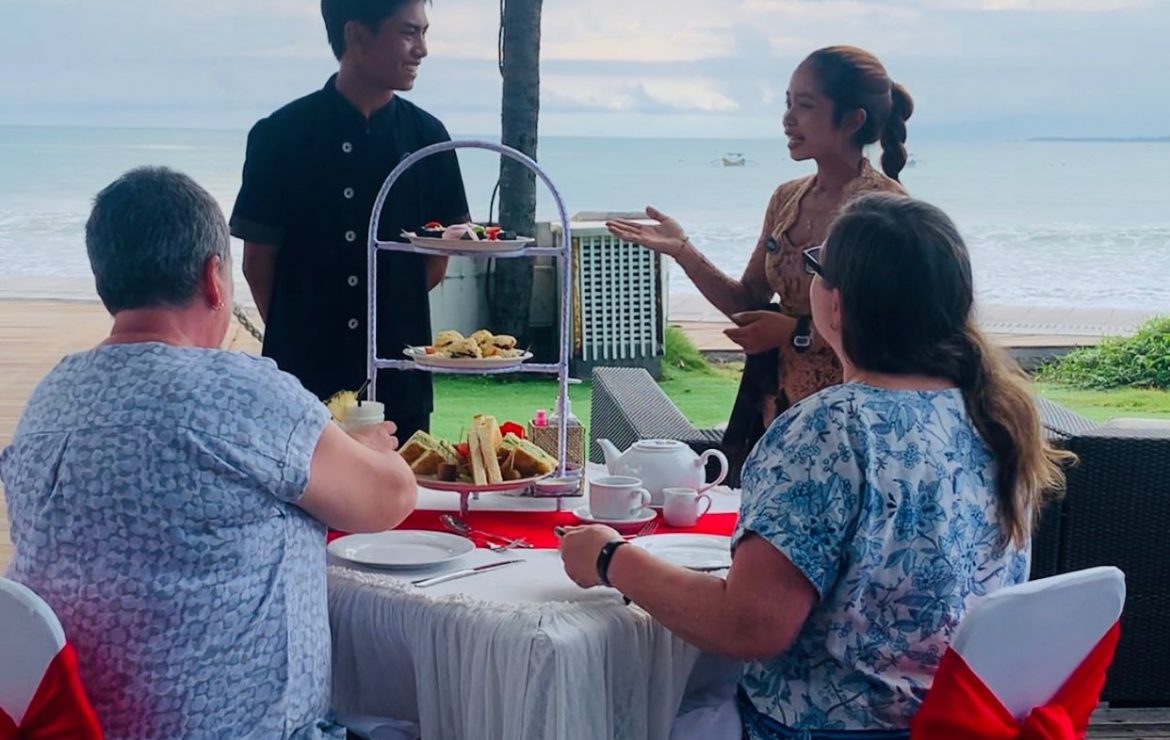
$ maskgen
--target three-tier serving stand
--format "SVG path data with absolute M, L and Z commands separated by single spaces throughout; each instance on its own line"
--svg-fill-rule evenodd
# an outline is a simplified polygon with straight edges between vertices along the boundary
M 560 421 L 557 432 L 558 469 L 549 479 L 526 485 L 525 492 L 530 495 L 556 499 L 557 511 L 563 509 L 563 498 L 579 495 L 580 478 L 584 470 L 570 470 L 567 464 L 569 401 L 568 393 L 571 344 L 571 237 L 567 212 L 559 190 L 534 160 L 512 148 L 483 141 L 464 140 L 442 142 L 425 147 L 405 157 L 386 178 L 373 207 L 368 236 L 368 308 L 367 399 L 376 399 L 378 369 L 425 371 L 450 374 L 487 375 L 511 373 L 555 374 L 558 378 L 557 416 Z M 461 369 L 422 367 L 409 360 L 381 358 L 377 356 L 377 260 L 380 250 L 430 255 L 499 258 L 527 258 L 547 256 L 557 257 L 560 292 L 560 326 L 559 359 L 558 363 L 528 363 L 500 369 Z M 533 246 L 498 251 L 484 250 L 435 249 L 399 241 L 379 241 L 378 234 L 384 204 L 393 186 L 407 169 L 429 156 L 464 148 L 492 151 L 522 164 L 539 178 L 552 194 L 562 226 L 556 247 Z M 517 489 L 516 484 L 478 486 L 473 483 L 422 481 L 423 486 L 459 493 L 461 513 L 467 514 L 471 497 L 484 493 Z

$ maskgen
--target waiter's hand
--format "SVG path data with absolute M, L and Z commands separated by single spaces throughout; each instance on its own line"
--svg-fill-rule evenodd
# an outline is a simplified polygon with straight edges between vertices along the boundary
M 397 427 L 395 423 L 387 421 L 382 423 L 356 429 L 350 432 L 350 436 L 376 452 L 391 452 L 397 450 L 399 445 L 396 435 Z
M 779 347 L 790 338 L 795 328 L 794 319 L 773 311 L 747 311 L 734 314 L 731 318 L 737 326 L 724 331 L 725 335 L 743 348 L 747 354 L 754 355 Z

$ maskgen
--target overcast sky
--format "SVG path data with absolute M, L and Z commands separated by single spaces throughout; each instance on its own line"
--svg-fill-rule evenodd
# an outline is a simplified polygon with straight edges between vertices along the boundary
M 546 135 L 765 137 L 777 135 L 785 87 L 792 69 L 809 51 L 833 43 L 855 43 L 878 54 L 894 78 L 909 87 L 919 107 L 910 127 L 915 136 L 1009 138 L 1043 135 L 1115 136 L 1170 135 L 1170 0 L 544 0 L 541 134 Z M 0 124 L 55 124 L 243 128 L 275 108 L 320 86 L 336 66 L 326 43 L 317 0 L 0 0 Z M 456 136 L 498 132 L 500 82 L 496 66 L 497 0 L 433 0 L 430 49 L 412 98 L 441 117 Z

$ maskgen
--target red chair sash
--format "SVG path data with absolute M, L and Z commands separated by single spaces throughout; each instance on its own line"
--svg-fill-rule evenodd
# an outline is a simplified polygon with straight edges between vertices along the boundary
M 96 715 L 89 702 L 80 678 L 76 654 L 71 644 L 66 644 L 49 665 L 37 689 L 20 726 L 16 725 L 14 719 L 0 709 L 0 740 L 101 740 L 102 734 Z
M 1120 624 L 1114 624 L 1048 703 L 1032 710 L 1021 726 L 956 651 L 948 649 L 941 661 L 932 686 L 912 723 L 911 740 L 1081 740 L 1085 735 L 1091 715 L 1098 703 L 1120 634 Z

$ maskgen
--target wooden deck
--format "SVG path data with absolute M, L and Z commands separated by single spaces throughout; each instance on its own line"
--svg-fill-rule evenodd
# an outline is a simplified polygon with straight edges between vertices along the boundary
M 0 300 L 0 451 L 8 445 L 27 399 L 39 381 L 64 355 L 92 348 L 106 337 L 112 322 L 100 305 L 90 302 Z M 5 571 L 13 553 L 5 502 L 0 485 L 0 574 Z M 259 352 L 259 344 L 234 321 L 225 344 L 234 349 Z
M 0 450 L 8 444 L 26 400 L 38 382 L 64 355 L 90 348 L 102 340 L 108 331 L 111 322 L 99 305 L 86 302 L 0 300 Z M 1089 737 L 1095 740 L 1132 740 L 1136 738 L 1170 738 L 1170 709 L 1115 709 L 1103 708 L 1096 713 Z M 4 571 L 13 554 L 3 497 L 0 495 L 0 574 Z M 258 350 L 258 344 L 234 322 L 225 344 L 233 349 L 254 352 Z

